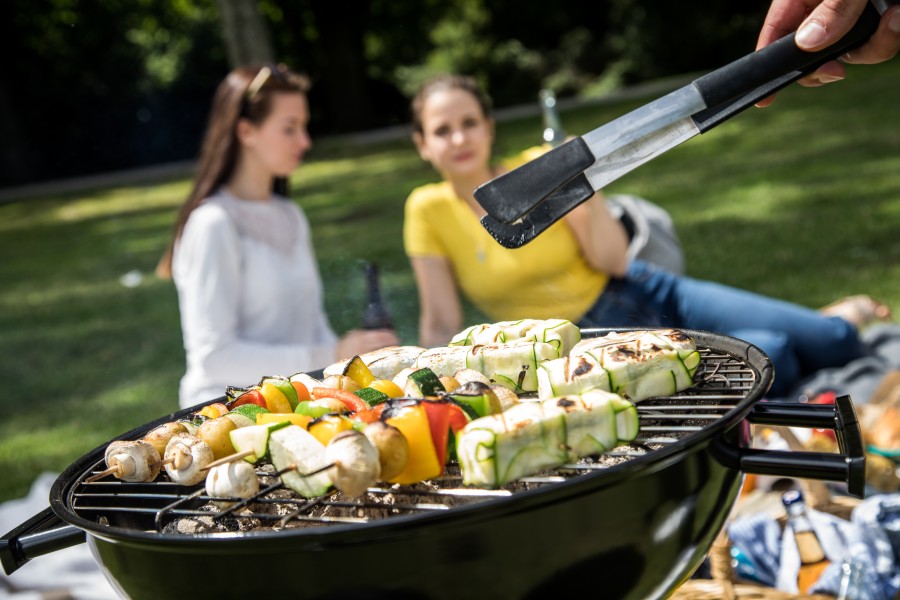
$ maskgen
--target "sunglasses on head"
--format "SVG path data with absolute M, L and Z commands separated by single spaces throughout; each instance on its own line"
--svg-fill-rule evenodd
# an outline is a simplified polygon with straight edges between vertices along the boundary
M 265 65 L 260 69 L 247 88 L 245 96 L 248 102 L 252 102 L 269 79 L 273 77 L 284 79 L 283 69 L 286 68 L 281 65 Z

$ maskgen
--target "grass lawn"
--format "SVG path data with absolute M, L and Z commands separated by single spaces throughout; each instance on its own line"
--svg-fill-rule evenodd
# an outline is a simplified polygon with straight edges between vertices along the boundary
M 177 387 L 184 361 L 174 286 L 154 278 L 152 271 L 167 242 L 176 211 L 188 191 L 189 181 L 179 180 L 24 201 L 0 206 L 0 378 L 8 389 L 2 400 L 4 418 L 0 424 L 0 501 L 25 495 L 34 477 L 44 470 L 60 471 L 84 453 L 123 432 L 177 409 Z M 900 61 L 851 70 L 848 80 L 815 91 L 791 85 L 770 109 L 751 109 L 614 182 L 608 191 L 634 193 L 651 199 L 671 210 L 684 244 L 689 274 L 816 307 L 847 294 L 867 292 L 886 301 L 900 315 L 900 115 L 897 106 Z M 402 204 L 411 188 L 436 178 L 406 141 L 356 147 L 321 139 L 294 178 L 293 194 L 311 219 L 333 327 L 340 333 L 357 325 L 364 305 L 363 257 L 380 263 L 386 295 L 403 343 L 416 343 L 417 295 L 401 244 Z M 581 134 L 647 101 L 585 106 L 562 113 L 568 132 Z M 541 127 L 537 116 L 499 124 L 497 155 L 511 154 L 538 141 Z M 124 287 L 119 278 L 135 269 L 144 275 L 138 287 Z M 470 322 L 482 317 L 469 307 Z

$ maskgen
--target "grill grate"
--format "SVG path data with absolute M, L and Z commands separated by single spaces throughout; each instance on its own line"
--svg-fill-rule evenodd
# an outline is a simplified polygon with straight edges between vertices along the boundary
M 162 473 L 155 482 L 127 483 L 110 477 L 90 482 L 84 480 L 105 467 L 101 459 L 83 474 L 72 490 L 71 507 L 82 518 L 105 525 L 177 535 L 329 526 L 365 523 L 394 516 L 443 511 L 459 506 L 507 497 L 522 491 L 550 485 L 644 456 L 701 430 L 724 416 L 753 390 L 757 379 L 756 371 L 741 359 L 723 352 L 700 348 L 702 362 L 695 375 L 695 387 L 675 395 L 650 399 L 638 404 L 640 427 L 638 436 L 631 444 L 620 446 L 607 453 L 562 466 L 548 473 L 522 478 L 497 490 L 463 487 L 458 465 L 449 464 L 445 476 L 413 485 L 372 487 L 359 498 L 349 499 L 339 492 L 313 499 L 303 498 L 286 488 L 271 464 L 257 468 L 261 490 L 255 497 L 223 508 L 207 495 L 202 484 L 196 490 L 173 483 Z

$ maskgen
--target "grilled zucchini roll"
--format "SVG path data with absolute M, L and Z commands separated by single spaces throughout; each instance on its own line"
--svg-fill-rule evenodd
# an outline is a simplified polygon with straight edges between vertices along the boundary
M 453 346 L 468 346 L 484 344 L 502 344 L 518 341 L 542 342 L 554 345 L 558 351 L 558 357 L 566 356 L 570 351 L 581 339 L 580 329 L 573 322 L 563 319 L 548 319 L 544 320 L 530 319 L 524 319 L 516 321 L 505 321 L 475 325 L 463 330 L 455 336 L 448 345 Z
M 693 386 L 693 376 L 700 362 L 700 355 L 692 338 L 677 330 L 656 330 L 658 331 L 615 332 L 602 337 L 583 340 L 572 349 L 568 356 L 540 364 L 538 370 L 538 396 L 542 398 L 584 393 L 593 390 L 609 391 L 635 402 L 656 396 L 671 395 Z
M 458 435 L 456 451 L 465 484 L 489 488 L 496 488 L 516 479 L 541 472 L 590 455 L 598 454 L 633 440 L 638 433 L 638 417 L 636 408 L 632 403 L 614 394 L 601 391 L 595 391 L 579 396 L 561 397 L 538 401 L 521 402 L 500 414 L 483 417 L 470 422 Z
M 481 373 L 494 382 L 517 392 L 533 392 L 538 390 L 537 372 L 540 364 L 559 357 L 558 346 L 545 342 L 516 341 L 511 343 L 440 347 L 427 350 L 418 356 L 415 364 L 416 368 L 429 368 L 439 376 L 450 376 L 462 369 L 472 369 Z

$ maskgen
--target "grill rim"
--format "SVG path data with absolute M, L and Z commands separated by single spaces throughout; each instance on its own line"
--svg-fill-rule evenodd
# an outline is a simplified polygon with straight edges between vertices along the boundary
M 430 529 L 476 525 L 511 513 L 529 511 L 615 486 L 646 471 L 659 471 L 689 452 L 702 451 L 714 441 L 741 422 L 768 390 L 773 377 L 773 368 L 770 360 L 759 348 L 743 340 L 712 332 L 678 328 L 694 339 L 698 347 L 733 355 L 755 371 L 756 380 L 744 396 L 735 400 L 735 405 L 718 419 L 685 437 L 637 458 L 549 485 L 515 492 L 509 496 L 452 508 L 446 511 L 393 516 L 368 522 L 296 529 L 182 534 L 163 534 L 131 528 L 105 525 L 81 517 L 74 509 L 74 492 L 82 480 L 103 456 L 107 442 L 90 451 L 71 464 L 55 481 L 50 492 L 50 506 L 58 518 L 107 542 L 149 544 L 159 549 L 176 548 L 181 552 L 193 549 L 209 550 L 224 545 L 231 549 L 238 543 L 247 548 L 264 545 L 276 540 L 290 539 L 294 543 L 314 548 L 335 547 L 365 541 L 426 535 Z M 191 414 L 204 405 L 222 401 L 224 396 L 170 414 L 131 430 L 114 439 L 137 439 L 158 425 Z M 582 339 L 602 336 L 612 332 L 659 331 L 672 328 L 593 328 L 582 330 Z

